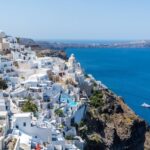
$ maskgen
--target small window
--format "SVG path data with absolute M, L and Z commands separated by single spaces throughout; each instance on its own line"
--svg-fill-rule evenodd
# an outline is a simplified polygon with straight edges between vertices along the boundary
M 20 126 L 16 125 L 16 128 L 19 129 L 19 127 Z
M 24 121 L 23 126 L 26 126 L 26 123 Z
M 37 138 L 37 136 L 34 137 Z

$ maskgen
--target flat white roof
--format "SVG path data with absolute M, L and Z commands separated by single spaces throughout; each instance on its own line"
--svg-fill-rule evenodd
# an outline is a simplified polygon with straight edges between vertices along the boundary
M 38 78 L 36 77 L 42 77 L 46 75 L 46 73 L 40 73 L 32 75 L 28 78 L 36 78 L 34 77 Z
M 31 112 L 26 112 L 28 113 L 20 113 L 14 114 L 14 117 L 30 117 L 31 116 Z
M 24 144 L 29 146 L 31 144 L 29 144 L 32 138 L 32 137 L 27 134 L 24 133 L 19 130 L 21 134 L 20 137 L 20 144 Z
M 29 88 L 35 90 L 42 89 L 40 87 L 31 87 Z
M 0 103 L 1 103 L 5 102 L 4 98 L 0 98 Z
M 7 115 L 7 111 L 0 111 L 0 116 L 6 116 Z
M 25 89 L 23 88 L 17 88 L 16 90 L 11 93 L 16 93 L 25 91 Z
M 38 82 L 38 78 L 45 77 L 47 75 L 46 72 L 44 73 L 40 73 L 31 75 L 28 79 L 29 80 L 24 81 L 24 83 L 31 82 Z

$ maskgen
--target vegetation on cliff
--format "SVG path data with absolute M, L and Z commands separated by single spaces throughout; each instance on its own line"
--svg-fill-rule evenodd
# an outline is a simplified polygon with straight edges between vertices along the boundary
M 116 96 L 115 94 L 108 90 L 103 90 L 99 91 L 95 91 L 91 97 L 89 102 L 85 119 L 78 125 L 77 126 L 78 133 L 82 138 L 86 140 L 86 145 L 85 149 L 88 150 L 110 150 L 121 150 L 125 149 L 140 150 L 146 149 L 144 146 L 145 139 L 145 135 L 150 136 L 150 134 L 147 134 L 147 126 L 144 120 L 140 119 L 123 101 L 120 97 Z
M 92 96 L 90 98 L 90 105 L 94 106 L 96 108 L 100 107 L 101 109 L 103 107 L 104 103 L 102 97 L 103 99 L 103 94 L 102 93 L 98 91 L 94 91 Z
M 44 50 L 36 51 L 38 57 L 50 56 L 53 57 L 58 57 L 66 60 L 67 58 L 67 56 L 65 52 L 66 51 L 60 50 L 46 49 Z

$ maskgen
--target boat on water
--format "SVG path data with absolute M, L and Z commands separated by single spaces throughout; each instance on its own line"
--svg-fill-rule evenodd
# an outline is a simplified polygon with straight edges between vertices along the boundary
M 146 108 L 150 108 L 150 105 L 144 102 L 141 106 Z

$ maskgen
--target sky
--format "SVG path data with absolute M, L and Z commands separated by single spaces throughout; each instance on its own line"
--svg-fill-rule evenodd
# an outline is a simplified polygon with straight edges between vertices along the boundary
M 70 40 L 131 40 L 135 40 L 150 39 L 150 0 L 0 0 L 0 30 L 4 31 L 8 34 L 13 36 L 24 37 L 43 40 L 55 39 Z

